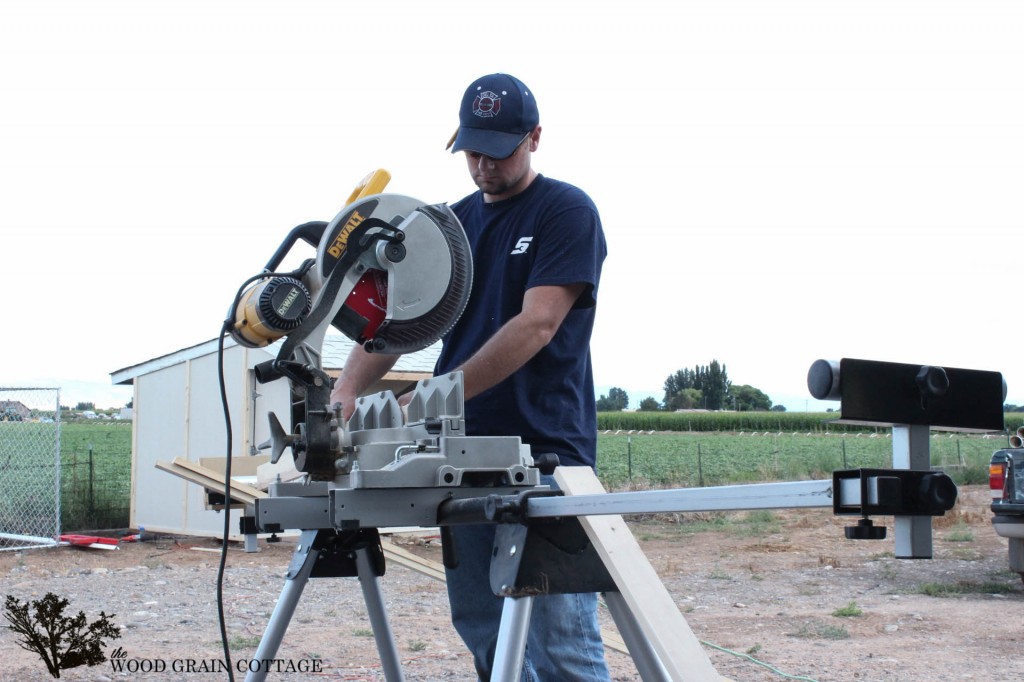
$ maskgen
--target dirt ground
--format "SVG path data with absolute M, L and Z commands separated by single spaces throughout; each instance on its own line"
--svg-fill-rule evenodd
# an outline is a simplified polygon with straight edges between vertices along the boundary
M 822 509 L 746 514 L 687 515 L 682 524 L 669 517 L 632 520 L 633 531 L 720 675 L 735 681 L 796 680 L 871 682 L 981 680 L 1024 680 L 1024 593 L 1019 576 L 1007 570 L 1006 542 L 992 532 L 986 488 L 962 487 L 957 509 L 935 523 L 934 560 L 894 560 L 892 538 L 880 541 L 846 541 L 842 528 L 852 522 Z M 63 671 L 63 680 L 224 680 L 216 602 L 217 542 L 209 539 L 161 537 L 111 551 L 67 547 L 0 553 L 3 594 L 30 601 L 51 592 L 70 600 L 70 612 L 84 611 L 91 622 L 104 610 L 121 629 L 121 638 L 106 643 L 106 663 Z M 384 680 L 357 580 L 353 578 L 310 580 L 278 653 L 279 667 L 267 679 Z M 381 583 L 407 680 L 473 680 L 472 664 L 450 625 L 443 583 L 392 562 Z M 269 544 L 261 540 L 258 554 L 230 547 L 224 588 L 226 620 L 234 664 L 251 658 L 283 585 L 283 575 L 295 546 L 291 541 Z M 0 681 L 51 680 L 37 655 L 20 649 L 11 630 L 0 629 Z M 401 546 L 421 556 L 440 562 L 439 542 L 428 536 L 405 537 Z M 628 655 L 610 650 L 607 656 L 615 681 L 640 679 Z

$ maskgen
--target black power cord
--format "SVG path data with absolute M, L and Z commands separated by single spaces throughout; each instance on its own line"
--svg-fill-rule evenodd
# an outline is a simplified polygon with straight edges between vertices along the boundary
M 223 653 L 229 681 L 234 682 L 234 678 L 224 613 L 223 592 L 223 585 L 230 534 L 230 520 L 232 453 L 233 446 L 231 422 L 224 371 L 224 347 L 225 337 L 229 335 L 233 322 L 231 316 L 236 309 L 245 291 L 250 284 L 261 279 L 282 276 L 294 276 L 295 273 L 284 274 L 269 272 L 264 272 L 246 279 L 239 288 L 229 309 L 229 317 L 224 321 L 218 339 L 218 377 L 226 434 L 224 501 L 224 519 L 221 550 L 216 582 L 216 594 L 218 617 Z
M 225 322 L 218 340 L 218 377 L 226 430 L 226 447 L 224 505 L 224 518 L 222 544 L 216 582 L 216 595 L 219 625 L 223 650 L 229 681 L 234 682 L 234 677 L 224 615 L 223 592 L 223 585 L 230 531 L 231 514 L 230 509 L 230 489 L 232 454 L 232 430 L 224 373 L 224 340 L 228 333 L 228 322 Z M 235 302 L 241 297 L 241 291 Z

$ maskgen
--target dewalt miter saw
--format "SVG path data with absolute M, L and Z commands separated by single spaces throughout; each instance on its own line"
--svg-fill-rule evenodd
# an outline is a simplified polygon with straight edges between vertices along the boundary
M 379 193 L 391 179 L 385 170 L 377 170 L 360 183 L 340 213 L 329 223 L 313 222 L 295 227 L 271 259 L 256 284 L 242 293 L 231 311 L 230 332 L 235 341 L 250 347 L 261 347 L 288 335 L 287 350 L 293 351 L 303 342 L 319 348 L 329 325 L 374 351 L 400 354 L 420 350 L 437 341 L 456 322 L 468 299 L 472 276 L 472 263 L 469 247 L 459 221 L 445 204 L 431 205 L 404 195 Z M 316 260 L 307 260 L 295 273 L 277 274 L 273 273 L 299 239 L 317 247 Z
M 468 242 L 459 220 L 445 204 L 429 205 L 407 196 L 381 193 L 391 176 L 380 169 L 362 181 L 333 221 L 307 223 L 294 228 L 261 272 L 241 286 L 224 325 L 239 344 L 257 348 L 281 341 L 277 358 L 254 368 L 260 383 L 286 378 L 292 383 L 294 428 L 286 429 L 276 415 L 270 413 L 271 461 L 276 463 L 287 448 L 292 450 L 296 468 L 313 481 L 330 482 L 331 491 L 373 488 L 462 488 L 480 485 L 536 485 L 539 479 L 528 450 L 515 438 L 465 439 L 461 374 L 420 382 L 404 415 L 390 391 L 359 399 L 349 423 L 342 423 L 341 406 L 330 404 L 331 379 L 321 366 L 322 344 L 331 326 L 372 352 L 400 354 L 418 351 L 438 341 L 455 324 L 467 303 L 472 281 L 472 259 Z M 275 271 L 299 240 L 316 246 L 316 259 L 307 259 L 293 272 L 279 273 Z M 458 446 L 461 455 L 449 458 L 449 448 Z

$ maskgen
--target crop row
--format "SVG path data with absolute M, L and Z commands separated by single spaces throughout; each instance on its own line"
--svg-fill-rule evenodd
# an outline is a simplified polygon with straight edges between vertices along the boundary
M 714 432 L 765 431 L 788 432 L 883 432 L 887 430 L 884 426 L 876 428 L 835 423 L 840 417 L 839 412 L 773 412 L 769 411 L 729 412 L 687 411 L 683 412 L 602 412 L 598 414 L 598 428 L 602 431 L 631 431 Z M 1024 424 L 1024 413 L 1006 413 L 1004 418 L 1006 430 L 1013 432 Z

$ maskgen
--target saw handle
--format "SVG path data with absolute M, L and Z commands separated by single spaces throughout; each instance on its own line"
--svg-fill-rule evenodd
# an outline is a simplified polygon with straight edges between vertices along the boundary
M 296 242 L 301 240 L 316 248 L 319 244 L 328 225 L 326 221 L 312 221 L 297 226 L 291 230 L 285 239 L 275 252 L 265 267 L 265 271 L 274 273 Z
M 377 169 L 369 174 L 361 180 L 359 184 L 355 187 L 345 203 L 346 206 L 353 203 L 358 200 L 371 195 L 381 193 L 391 179 L 391 175 L 386 169 Z

